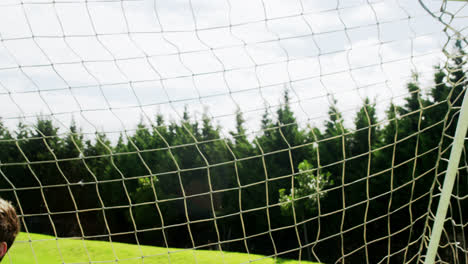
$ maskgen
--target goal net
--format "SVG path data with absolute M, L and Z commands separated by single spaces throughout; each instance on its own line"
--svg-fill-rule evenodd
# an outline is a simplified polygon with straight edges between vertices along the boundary
M 184 0 L 174 1 L 140 0 L 3 0 L 0 4 L 0 197 L 13 203 L 20 217 L 21 232 L 3 261 L 7 263 L 423 263 L 468 263 L 468 166 L 465 112 L 462 103 L 466 93 L 468 8 L 466 1 L 344 0 L 329 1 L 307 0 Z M 436 253 L 434 262 L 425 257 L 431 251 Z M 443 201 L 449 202 L 446 214 Z

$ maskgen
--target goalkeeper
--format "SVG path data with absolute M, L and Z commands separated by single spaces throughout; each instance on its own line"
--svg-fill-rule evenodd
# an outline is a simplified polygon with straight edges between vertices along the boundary
M 6 253 L 11 247 L 20 229 L 19 221 L 15 210 L 11 203 L 0 198 L 0 263 Z

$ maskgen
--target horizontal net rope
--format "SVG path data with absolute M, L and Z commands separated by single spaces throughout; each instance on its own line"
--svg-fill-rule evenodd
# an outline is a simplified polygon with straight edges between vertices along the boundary
M 382 0 L 330 1 L 300 0 L 287 2 L 274 0 L 234 1 L 80 0 L 6 0 L 0 6 L 0 197 L 12 202 L 19 214 L 22 231 L 3 261 L 13 263 L 276 263 L 423 263 L 427 250 L 462 103 L 466 90 L 466 39 L 467 3 L 462 1 L 422 1 Z M 468 171 L 465 142 L 435 263 L 466 263 L 468 259 L 467 231 Z

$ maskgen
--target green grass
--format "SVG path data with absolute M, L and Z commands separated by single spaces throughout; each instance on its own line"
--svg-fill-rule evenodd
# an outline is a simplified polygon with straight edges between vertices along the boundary
M 271 264 L 276 263 L 287 264 L 300 263 L 296 260 L 280 259 L 266 258 L 265 256 L 259 255 L 241 253 L 213 251 L 207 250 L 197 250 L 170 248 L 166 248 L 147 246 L 141 246 L 140 248 L 136 245 L 112 242 L 112 244 L 108 242 L 71 239 L 60 239 L 56 240 L 54 237 L 45 235 L 20 233 L 8 254 L 5 258 L 2 263 L 27 264 L 35 263 L 40 264 L 69 263 L 89 263 L 93 262 L 102 263 L 111 263 L 128 264 L 133 263 L 156 264 L 210 264 L 223 263 L 228 264 L 252 262 L 256 264 Z M 311 262 L 301 261 L 301 263 L 313 264 Z

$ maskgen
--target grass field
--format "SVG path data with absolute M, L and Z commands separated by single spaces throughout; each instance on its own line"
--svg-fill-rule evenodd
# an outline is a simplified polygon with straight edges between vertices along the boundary
M 56 240 L 54 237 L 45 235 L 20 233 L 15 243 L 2 263 L 27 264 L 35 263 L 40 264 L 69 263 L 123 263 L 127 264 L 134 263 L 157 264 L 188 264 L 192 263 L 203 264 L 207 264 L 224 263 L 228 264 L 241 263 L 271 264 L 276 263 L 287 264 L 300 263 L 295 260 L 267 258 L 261 255 L 227 252 L 204 250 L 193 250 L 170 248 L 168 253 L 168 249 L 159 247 L 145 246 L 141 246 L 140 248 L 136 245 L 120 243 L 113 243 L 98 241 L 87 241 L 72 239 L 62 239 Z M 301 263 L 313 264 L 311 262 L 301 261 Z

